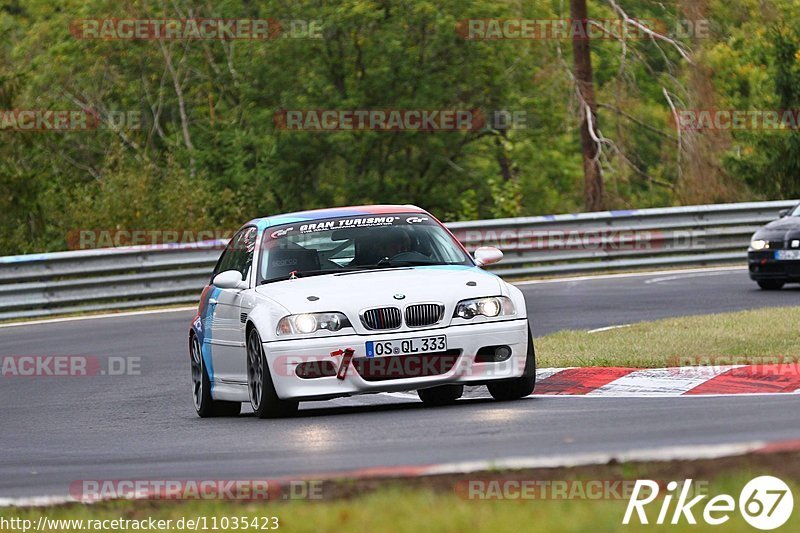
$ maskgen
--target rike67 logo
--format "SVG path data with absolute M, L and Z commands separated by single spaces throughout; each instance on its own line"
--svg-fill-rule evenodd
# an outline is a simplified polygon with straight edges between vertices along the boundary
M 687 478 L 682 485 L 675 481 L 668 483 L 655 523 L 661 525 L 668 523 L 675 525 L 680 523 L 697 524 L 696 512 L 706 524 L 714 526 L 726 523 L 737 509 L 749 526 L 762 530 L 773 530 L 785 524 L 791 516 L 793 509 L 793 495 L 788 485 L 778 478 L 771 476 L 760 476 L 749 481 L 739 494 L 738 503 L 732 495 L 722 494 L 712 497 L 702 505 L 697 505 L 709 496 L 703 493 L 690 499 L 692 491 L 692 480 Z M 645 507 L 652 503 L 658 498 L 660 490 L 658 484 L 651 480 L 636 480 L 622 523 L 626 525 L 631 524 L 635 514 L 641 524 L 650 524 Z M 676 499 L 675 505 L 672 509 L 672 502 Z

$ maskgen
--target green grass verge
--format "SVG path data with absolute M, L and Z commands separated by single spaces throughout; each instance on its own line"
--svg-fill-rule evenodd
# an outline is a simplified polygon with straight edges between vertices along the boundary
M 553 469 L 511 472 L 490 472 L 479 474 L 398 480 L 339 482 L 337 487 L 328 486 L 326 500 L 252 503 L 227 501 L 189 502 L 126 501 L 101 503 L 89 506 L 72 504 L 53 508 L 0 509 L 3 519 L 22 518 L 35 522 L 43 515 L 50 519 L 76 520 L 153 519 L 171 520 L 204 518 L 210 531 L 214 516 L 220 525 L 223 517 L 278 518 L 281 531 L 300 532 L 386 531 L 391 532 L 441 531 L 445 532 L 590 531 L 602 532 L 663 530 L 678 531 L 708 531 L 702 520 L 702 508 L 711 497 L 729 493 L 736 501 L 746 482 L 759 475 L 776 475 L 788 483 L 797 501 L 800 494 L 800 454 L 784 453 L 707 460 L 652 463 L 615 464 L 567 469 Z M 608 482 L 619 480 L 654 479 L 663 485 L 672 480 L 692 479 L 708 496 L 694 507 L 694 515 L 700 525 L 691 526 L 684 520 L 677 526 L 653 526 L 663 501 L 659 499 L 645 508 L 651 524 L 646 526 L 637 523 L 623 528 L 621 522 L 628 502 L 626 497 L 611 499 L 530 499 L 482 500 L 465 498 L 465 491 L 454 489 L 471 479 L 524 480 L 597 480 Z M 744 520 L 737 508 L 725 525 L 714 527 L 714 531 L 754 531 Z M 796 512 L 779 531 L 800 531 L 800 513 Z M 76 528 L 50 526 L 49 531 L 78 531 Z M 672 498 L 667 517 L 674 512 L 676 498 Z M 174 526 L 168 531 L 179 531 Z
M 800 353 L 800 307 L 761 309 L 731 313 L 674 318 L 636 324 L 629 327 L 593 333 L 582 331 L 564 331 L 545 336 L 536 340 L 538 367 L 601 366 L 620 366 L 642 368 L 655 368 L 669 366 L 690 366 L 694 364 L 759 364 L 782 357 L 796 361 Z

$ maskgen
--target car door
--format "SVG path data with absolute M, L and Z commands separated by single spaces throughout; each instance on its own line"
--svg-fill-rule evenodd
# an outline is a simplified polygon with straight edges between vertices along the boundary
M 242 319 L 242 313 L 246 313 L 242 305 L 247 289 L 224 289 L 216 288 L 214 297 L 213 322 L 212 354 L 215 378 L 218 381 L 228 383 L 246 383 L 245 323 Z M 218 273 L 231 270 L 239 271 L 243 280 L 249 283 L 256 241 L 257 229 L 251 226 L 243 228 L 234 236 L 226 250 L 227 255 L 214 272 Z

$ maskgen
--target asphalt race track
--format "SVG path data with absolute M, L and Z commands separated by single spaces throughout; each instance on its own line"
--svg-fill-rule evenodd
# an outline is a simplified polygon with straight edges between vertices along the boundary
M 257 479 L 384 466 L 409 465 L 588 452 L 622 452 L 635 448 L 800 438 L 800 398 L 794 395 L 687 398 L 534 398 L 503 404 L 483 399 L 466 399 L 454 407 L 426 408 L 407 395 L 374 395 L 302 405 L 297 418 L 259 421 L 246 413 L 237 419 L 198 419 L 192 408 L 186 334 L 192 311 L 160 313 L 0 328 L 0 355 L 64 355 L 141 357 L 141 375 L 77 377 L 0 377 L 0 498 L 67 494 L 71 481 L 90 479 Z M 685 273 L 668 273 L 540 283 L 523 285 L 535 336 L 563 329 L 592 329 L 666 317 L 799 304 L 800 288 L 790 286 L 782 292 L 762 292 L 747 277 L 746 269 Z

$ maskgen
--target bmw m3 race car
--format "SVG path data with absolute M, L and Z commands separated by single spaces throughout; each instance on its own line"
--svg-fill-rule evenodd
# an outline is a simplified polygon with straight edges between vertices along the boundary
M 800 204 L 799 206 L 781 212 L 781 218 L 770 223 L 759 230 L 752 236 L 750 246 L 748 250 L 748 262 L 750 278 L 758 283 L 763 290 L 780 290 L 786 283 L 795 282 L 800 282 Z
M 423 403 L 437 405 L 453 402 L 463 394 L 464 385 L 486 385 L 495 400 L 514 400 L 531 394 L 535 384 L 535 355 L 522 291 L 480 268 L 503 258 L 497 248 L 479 248 L 473 257 L 443 225 L 427 212 L 415 206 L 364 206 L 300 212 L 251 220 L 236 233 L 219 258 L 189 331 L 189 346 L 195 407 L 200 417 L 238 415 L 242 402 L 249 402 L 258 418 L 283 416 L 296 410 L 300 401 L 320 400 L 366 393 L 416 390 Z

